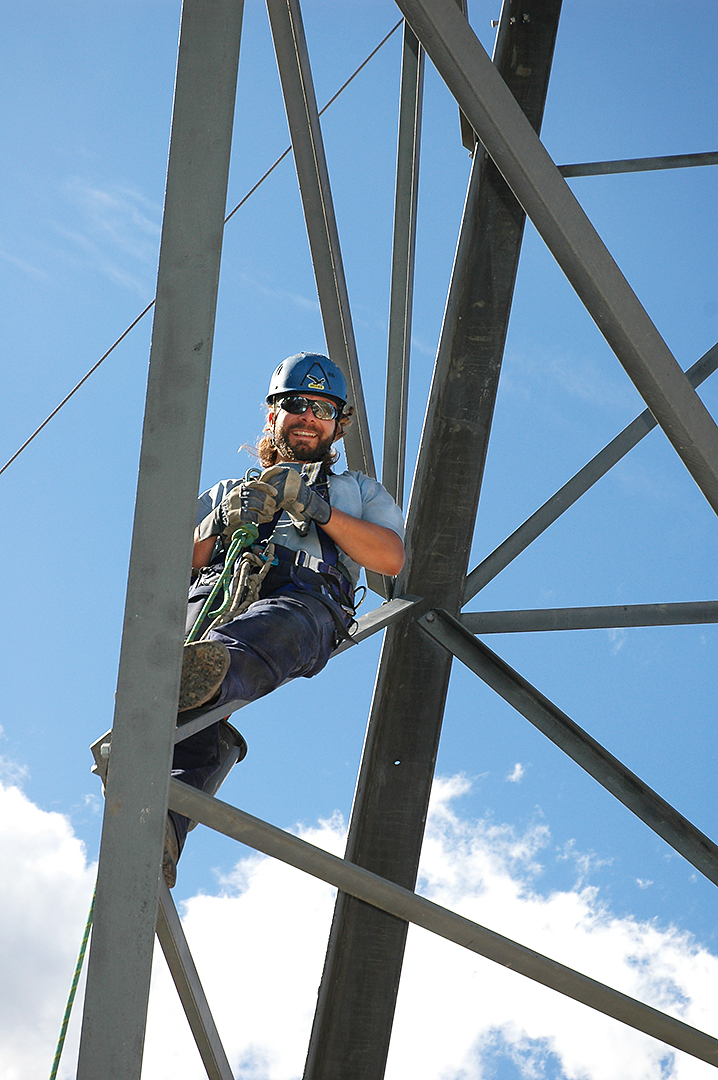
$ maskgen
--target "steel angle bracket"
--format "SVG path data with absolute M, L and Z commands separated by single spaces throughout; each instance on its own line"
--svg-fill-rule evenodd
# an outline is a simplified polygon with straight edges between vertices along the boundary
M 437 608 L 426 613 L 418 622 L 419 626 L 448 651 L 459 659 L 649 827 L 713 883 L 718 885 L 718 845 L 704 834 L 548 699 L 447 612 Z

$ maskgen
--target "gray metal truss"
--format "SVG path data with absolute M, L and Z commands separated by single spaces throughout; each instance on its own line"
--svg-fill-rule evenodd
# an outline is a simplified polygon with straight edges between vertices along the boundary
M 346 859 L 410 890 L 415 884 L 452 660 L 415 623 L 426 607 L 441 606 L 458 613 L 463 593 L 463 578 L 473 533 L 525 218 L 497 169 L 483 150 L 475 153 L 409 507 L 407 527 L 407 566 L 399 581 L 399 590 L 423 597 L 423 604 L 386 635 L 378 673 L 347 842 Z M 305 1070 L 305 1080 L 354 1080 L 360 1077 L 381 1077 L 385 1069 L 407 929 L 406 924 L 341 892 L 337 900 Z M 507 80 L 536 127 L 540 128 L 561 2 L 506 3 L 496 42 L 494 74 Z M 530 12 L 530 22 L 515 18 L 518 12 Z M 531 69 L 528 78 L 516 73 Z
M 170 807 L 249 846 L 333 885 L 373 910 L 382 910 L 398 921 L 413 923 L 646 1033 L 713 1065 L 718 1065 L 718 1040 L 646 1005 L 473 922 L 357 865 L 333 855 L 240 810 L 173 780 L 170 786 Z M 347 1054 L 345 1067 L 351 1075 L 351 1064 Z
M 718 510 L 718 431 L 694 390 L 718 365 L 717 345 L 684 375 L 573 197 L 563 177 L 703 165 L 718 161 L 715 153 L 555 167 L 538 139 L 561 0 L 504 0 L 492 65 L 455 0 L 397 0 L 405 15 L 386 405 L 395 427 L 384 443 L 384 480 L 401 502 L 403 491 L 423 52 L 431 57 L 478 139 L 408 515 L 408 562 L 393 599 L 357 621 L 354 643 L 387 628 L 344 861 L 168 777 L 173 744 L 245 705 L 241 701 L 175 722 L 186 578 L 210 360 L 242 9 L 241 0 L 185 0 L 184 4 L 149 382 L 115 724 L 91 749 L 108 791 L 78 1075 L 82 1080 L 139 1078 L 154 934 L 158 935 L 209 1077 L 224 1080 L 232 1076 L 169 893 L 158 874 L 167 806 L 333 884 L 339 891 L 304 1080 L 380 1080 L 384 1073 L 407 928 L 411 921 L 716 1066 L 718 1040 L 438 906 L 413 893 L 452 657 L 456 656 L 705 875 L 718 884 L 718 847 L 472 634 L 716 621 L 716 602 L 463 614 L 459 610 L 659 423 L 712 506 Z M 529 215 L 649 407 L 466 577 L 525 215 Z M 298 0 L 267 0 L 328 349 L 347 372 L 358 420 L 346 441 L 349 463 L 373 475 L 373 459 L 329 179 Z M 393 585 L 372 574 L 372 587 L 387 597 Z M 189 250 L 203 269 L 184 270 Z M 154 700 L 146 701 L 145 685 L 160 687 Z
M 539 139 L 532 126 L 457 7 L 454 0 L 397 0 L 398 4 L 492 158 L 641 395 L 714 510 L 718 513 L 718 427 L 690 384 Z

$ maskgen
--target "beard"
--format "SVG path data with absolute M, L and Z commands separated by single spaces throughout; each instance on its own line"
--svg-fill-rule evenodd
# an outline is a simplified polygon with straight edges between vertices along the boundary
M 287 437 L 289 433 L 275 431 L 273 442 L 280 456 L 280 461 L 315 462 L 322 461 L 331 451 L 334 438 L 334 433 L 323 438 L 319 438 L 313 446 L 303 442 L 296 446 L 290 446 Z

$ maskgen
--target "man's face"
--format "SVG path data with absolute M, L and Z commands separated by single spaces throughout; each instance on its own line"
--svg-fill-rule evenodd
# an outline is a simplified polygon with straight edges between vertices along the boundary
M 280 407 L 270 413 L 270 424 L 272 424 L 275 444 L 283 461 L 297 461 L 306 462 L 321 461 L 329 451 L 334 440 L 337 424 L 335 420 L 324 421 L 316 417 L 310 406 L 302 415 L 290 414 Z M 309 401 L 331 401 L 331 399 L 320 395 L 302 394 Z

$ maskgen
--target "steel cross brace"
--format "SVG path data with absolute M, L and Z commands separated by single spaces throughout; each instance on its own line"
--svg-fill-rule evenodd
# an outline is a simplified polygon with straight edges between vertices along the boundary
M 647 408 L 625 428 L 475 568 L 469 574 L 466 579 L 463 601 L 464 605 L 552 524 L 650 432 L 656 427 L 656 420 Z M 718 368 L 718 343 L 709 350 L 685 373 L 692 387 L 697 387 Z
M 417 623 L 426 633 L 461 661 L 654 831 L 711 881 L 718 886 L 718 846 L 706 836 L 498 656 L 489 649 L 446 611 L 436 609 L 425 614 Z
M 368 424 L 332 195 L 302 18 L 298 0 L 266 0 L 286 112 L 328 349 L 332 360 L 344 370 L 356 414 L 356 422 L 349 430 L 345 439 L 350 467 L 375 477 L 374 463 Z
M 218 1033 L 177 912 L 169 890 L 164 880 L 160 877 L 159 907 L 156 933 L 206 1070 L 209 1080 L 233 1080 L 233 1074 Z
M 454 0 L 396 0 L 399 7 L 518 200 L 561 267 L 586 308 L 713 509 L 718 513 L 718 428 L 600 238 Z
M 568 164 L 558 166 L 559 171 L 563 177 L 574 177 L 613 174 L 705 166 L 718 164 L 718 152 L 699 153 L 642 158 L 613 160 Z
M 403 506 L 408 396 L 413 298 L 413 291 L 424 70 L 424 53 L 410 27 L 405 22 L 403 40 L 393 239 L 389 318 L 382 482 L 398 504 Z
M 544 609 L 511 610 L 484 612 L 467 612 L 461 615 L 461 624 L 473 634 L 528 632 L 667 625 L 681 625 L 718 622 L 718 601 Z
M 278 859 L 334 886 L 341 891 L 394 916 L 400 920 L 413 923 L 662 1041 L 718 1067 L 718 1040 L 607 986 L 436 904 L 376 874 L 327 852 L 240 810 L 173 780 L 170 784 L 170 805 L 172 809 L 270 856 Z

